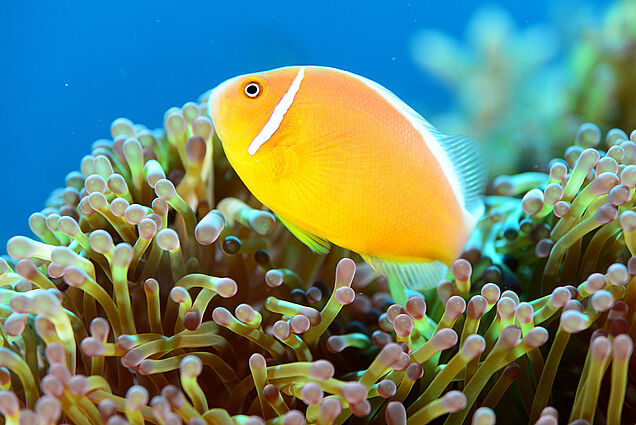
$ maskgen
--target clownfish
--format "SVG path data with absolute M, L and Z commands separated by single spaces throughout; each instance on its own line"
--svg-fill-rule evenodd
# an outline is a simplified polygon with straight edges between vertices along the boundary
M 213 124 L 231 166 L 256 198 L 275 213 L 283 224 L 300 240 L 316 253 L 327 253 L 332 244 L 354 251 L 379 272 L 385 274 L 393 286 L 397 282 L 407 288 L 421 290 L 432 288 L 445 276 L 449 264 L 459 256 L 484 209 L 481 197 L 487 178 L 482 151 L 477 141 L 461 136 L 443 134 L 386 88 L 366 78 L 338 69 L 315 66 L 291 66 L 229 79 L 212 90 L 208 105 Z

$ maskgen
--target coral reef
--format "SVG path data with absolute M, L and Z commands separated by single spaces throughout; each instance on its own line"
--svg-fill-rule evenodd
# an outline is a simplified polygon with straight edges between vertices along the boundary
M 411 55 L 416 64 L 426 72 L 431 74 L 451 89 L 456 101 L 454 106 L 446 112 L 432 114 L 431 122 L 445 132 L 467 134 L 481 141 L 492 161 L 489 171 L 492 176 L 532 169 L 558 153 L 560 146 L 546 146 L 545 141 L 575 130 L 577 125 L 559 119 L 565 116 L 566 101 L 562 88 L 564 84 L 560 74 L 549 67 L 557 55 L 560 38 L 548 25 L 536 25 L 518 30 L 509 14 L 496 6 L 481 6 L 467 24 L 465 44 L 444 33 L 433 29 L 421 30 L 411 42 Z
M 570 85 L 568 93 L 568 108 L 574 114 L 596 123 L 605 128 L 633 128 L 636 124 L 636 106 L 633 100 L 636 95 L 636 89 L 633 82 L 636 77 L 636 4 L 632 1 L 625 0 L 611 4 L 600 25 L 585 26 L 574 44 L 569 60 L 571 72 Z
M 545 23 L 518 28 L 506 11 L 495 6 L 480 7 L 468 23 L 464 44 L 443 32 L 431 29 L 421 30 L 411 42 L 411 55 L 417 65 L 449 87 L 457 100 L 449 110 L 431 115 L 431 122 L 446 132 L 464 133 L 480 140 L 493 160 L 489 171 L 493 178 L 499 174 L 534 170 L 565 149 L 572 133 L 585 121 L 594 122 L 604 130 L 612 128 L 633 128 L 636 124 L 636 113 L 633 100 L 636 95 L 633 82 L 636 75 L 636 7 L 631 0 L 593 5 L 604 12 L 590 11 L 587 3 L 553 13 Z
M 556 424 L 559 416 L 580 425 L 593 422 L 615 424 L 636 419 L 634 364 L 630 362 L 634 336 L 636 220 L 634 192 L 636 185 L 636 142 L 616 128 L 607 134 L 607 151 L 600 150 L 601 131 L 591 123 L 581 127 L 564 160 L 553 160 L 548 174 L 528 173 L 498 178 L 494 189 L 503 196 L 487 197 L 487 211 L 463 256 L 452 265 L 452 273 L 430 294 L 412 294 L 404 306 L 392 303 L 386 281 L 356 256 L 336 246 L 326 256 L 312 254 L 252 198 L 228 164 L 213 133 L 204 95 L 200 101 L 166 111 L 164 129 L 152 131 L 121 118 L 112 123 L 112 140 L 97 140 L 79 168 L 66 177 L 66 187 L 54 192 L 43 211 L 32 215 L 28 223 L 39 240 L 17 235 L 6 244 L 10 257 L 0 261 L 0 321 L 0 409 L 6 424 L 250 424 L 423 424 L 435 421 L 451 424 L 531 423 Z

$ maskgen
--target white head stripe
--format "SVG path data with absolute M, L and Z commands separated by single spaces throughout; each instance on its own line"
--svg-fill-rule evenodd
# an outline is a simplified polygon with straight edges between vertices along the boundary
M 267 122 L 263 127 L 257 136 L 253 139 L 248 148 L 248 152 L 250 155 L 254 155 L 262 145 L 268 141 L 278 129 L 282 122 L 285 115 L 290 108 L 303 80 L 305 67 L 300 67 L 300 69 L 289 88 L 277 104 Z

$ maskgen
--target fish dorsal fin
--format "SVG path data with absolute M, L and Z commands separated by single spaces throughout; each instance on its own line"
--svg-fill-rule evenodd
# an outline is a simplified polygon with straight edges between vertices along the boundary
M 455 192 L 458 199 L 464 205 L 466 210 L 477 220 L 483 213 L 484 209 L 481 197 L 485 189 L 487 178 L 485 163 L 485 155 L 483 149 L 478 142 L 470 138 L 458 135 L 445 135 L 437 129 L 419 114 L 388 89 L 371 80 L 346 71 L 340 71 L 362 82 L 381 96 L 408 119 L 411 124 L 422 136 L 425 142 L 437 159 Z
M 487 180 L 487 174 L 485 164 L 485 154 L 483 149 L 479 143 L 475 140 L 461 135 L 445 135 L 439 132 L 436 134 L 432 132 L 436 137 L 454 168 L 454 171 L 463 194 L 465 208 L 474 217 L 478 218 L 484 213 L 484 207 L 482 197 L 484 193 Z
M 279 216 L 278 217 L 283 225 L 297 238 L 307 246 L 314 252 L 318 254 L 325 254 L 329 252 L 331 245 L 328 241 L 299 227 L 285 219 Z
M 407 261 L 393 260 L 365 255 L 362 255 L 363 259 L 376 270 L 387 277 L 389 281 L 393 280 L 399 283 L 406 288 L 414 290 L 421 291 L 433 288 L 444 278 L 448 270 L 448 266 L 437 260 L 416 262 Z

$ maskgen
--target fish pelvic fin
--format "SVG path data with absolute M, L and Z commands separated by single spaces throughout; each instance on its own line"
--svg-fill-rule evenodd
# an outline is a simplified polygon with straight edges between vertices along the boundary
M 377 271 L 387 277 L 391 286 L 396 283 L 401 285 L 405 288 L 417 291 L 424 291 L 436 287 L 439 282 L 444 278 L 448 271 L 448 266 L 440 261 L 434 260 L 425 260 L 418 262 L 394 260 L 365 255 L 361 257 Z
M 301 228 L 287 220 L 279 216 L 277 217 L 285 227 L 298 239 L 308 247 L 315 253 L 320 254 L 327 254 L 331 247 L 331 243 L 324 239 L 312 233 Z

